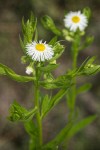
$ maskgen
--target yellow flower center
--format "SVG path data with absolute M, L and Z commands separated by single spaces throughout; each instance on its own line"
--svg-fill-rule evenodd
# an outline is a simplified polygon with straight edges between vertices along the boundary
M 44 51 L 45 49 L 45 45 L 40 43 L 41 44 L 36 44 L 35 48 L 36 46 L 36 50 L 40 51 Z
M 72 16 L 72 20 L 74 23 L 78 23 L 80 20 L 80 18 L 78 16 L 74 16 L 73 18 Z

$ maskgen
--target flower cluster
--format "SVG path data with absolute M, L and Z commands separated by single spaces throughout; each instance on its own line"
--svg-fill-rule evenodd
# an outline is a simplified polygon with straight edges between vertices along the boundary
M 38 41 L 40 42 L 32 41 L 34 42 L 28 42 L 28 44 L 26 44 L 26 52 L 29 57 L 34 61 L 42 62 L 46 60 L 50 60 L 54 55 L 54 51 L 52 45 L 47 44 L 46 42 L 42 42 L 42 40 Z M 86 16 L 79 11 L 75 12 L 70 12 L 66 15 L 64 19 L 65 27 L 67 28 L 72 32 L 76 32 L 78 28 L 81 31 L 85 31 L 83 30 L 87 27 L 88 23 L 88 20 Z M 30 73 L 30 70 L 29 72 L 25 71 L 28 73 Z

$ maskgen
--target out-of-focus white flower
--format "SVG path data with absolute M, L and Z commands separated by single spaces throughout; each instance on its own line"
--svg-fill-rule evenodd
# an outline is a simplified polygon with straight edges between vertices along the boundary
M 33 73 L 33 68 L 31 66 L 27 66 L 29 67 L 26 67 L 26 74 L 31 75 L 29 74 Z
M 42 61 L 49 60 L 53 57 L 54 53 L 53 49 L 51 45 L 46 44 L 46 42 L 43 43 L 42 40 L 38 42 L 35 42 L 35 41 L 26 45 L 26 50 L 28 55 L 32 57 L 33 60 L 41 62 L 39 61 Z
M 64 20 L 65 26 L 66 27 L 70 29 L 70 31 L 74 31 L 75 32 L 78 28 L 81 32 L 82 31 L 87 27 L 88 23 L 87 17 L 79 11 L 77 12 L 71 12 L 66 15 Z

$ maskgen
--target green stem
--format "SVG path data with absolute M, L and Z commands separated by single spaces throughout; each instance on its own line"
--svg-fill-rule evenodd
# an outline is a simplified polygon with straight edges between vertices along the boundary
M 75 107 L 76 97 L 77 96 L 76 93 L 76 77 L 74 77 L 73 80 L 73 84 L 74 84 L 72 88 L 71 95 L 71 104 L 72 102 L 69 115 L 69 121 L 72 119 L 75 111 Z M 75 44 L 75 40 L 72 47 L 72 50 L 73 60 L 72 67 L 74 71 L 77 67 L 77 63 L 78 51 L 78 46 L 76 42 Z
M 77 54 L 78 56 L 77 52 L 77 50 L 73 57 L 73 65 L 72 63 L 73 69 L 76 69 L 77 65 Z
M 40 112 L 40 108 L 39 97 L 39 87 L 38 83 L 39 79 L 38 74 L 38 69 L 36 72 L 37 79 L 34 86 L 34 91 L 35 101 L 35 105 L 37 108 L 38 109 L 36 115 L 37 125 L 39 137 L 39 147 L 41 147 L 43 142 L 42 137 L 42 121 Z
M 73 110 L 74 112 L 76 98 L 76 77 L 73 78 L 73 83 L 74 85 L 72 89 L 72 96 L 73 106 Z M 75 70 L 77 66 L 77 54 L 74 54 L 73 61 L 73 69 Z

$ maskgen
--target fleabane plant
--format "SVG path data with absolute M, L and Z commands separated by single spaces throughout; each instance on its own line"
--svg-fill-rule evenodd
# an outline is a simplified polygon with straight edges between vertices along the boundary
M 77 87 L 77 80 L 76 82 L 77 77 L 94 75 L 100 71 L 100 66 L 94 63 L 96 57 L 88 58 L 78 67 L 77 64 L 77 60 L 79 52 L 91 44 L 93 40 L 93 37 L 86 37 L 86 40 L 81 44 L 81 39 L 85 34 L 85 30 L 89 23 L 90 14 L 90 10 L 86 8 L 82 11 L 75 12 L 71 12 L 65 15 L 64 22 L 65 28 L 60 30 L 56 26 L 53 21 L 49 16 L 45 16 L 42 18 L 42 22 L 45 28 L 50 30 L 57 35 L 53 37 L 49 42 L 39 39 L 38 38 L 37 23 L 37 19 L 31 14 L 30 18 L 26 22 L 22 18 L 22 37 L 20 37 L 20 43 L 23 51 L 23 55 L 20 61 L 27 66 L 25 71 L 26 75 L 20 75 L 16 73 L 8 67 L 0 63 L 0 74 L 5 75 L 9 77 L 18 82 L 32 82 L 34 86 L 34 98 L 33 96 L 34 101 L 33 105 L 30 110 L 28 110 L 22 106 L 16 101 L 10 106 L 8 119 L 13 122 L 22 122 L 26 130 L 30 137 L 29 150 L 58 150 L 62 149 L 65 150 L 67 149 L 68 141 L 79 131 L 87 125 L 91 123 L 96 117 L 95 115 L 86 118 L 79 121 L 77 113 L 76 105 L 76 101 L 77 95 L 81 93 L 90 89 L 91 85 L 90 83 L 82 85 L 81 87 Z M 52 140 L 47 143 L 44 143 L 43 136 L 43 130 L 42 132 L 43 127 L 42 123 L 44 118 L 47 117 L 48 113 L 60 102 L 64 96 L 67 102 L 67 106 L 69 110 L 68 118 L 66 120 L 66 125 Z M 65 49 L 63 45 L 57 40 L 57 36 L 63 36 L 67 40 L 72 43 L 71 51 L 72 57 L 72 69 L 66 69 L 65 73 L 56 77 L 53 73 L 54 70 L 59 67 L 58 58 L 63 54 Z M 41 88 L 48 90 L 48 94 L 45 95 L 41 92 Z M 57 89 L 54 97 L 49 90 L 54 90 Z

